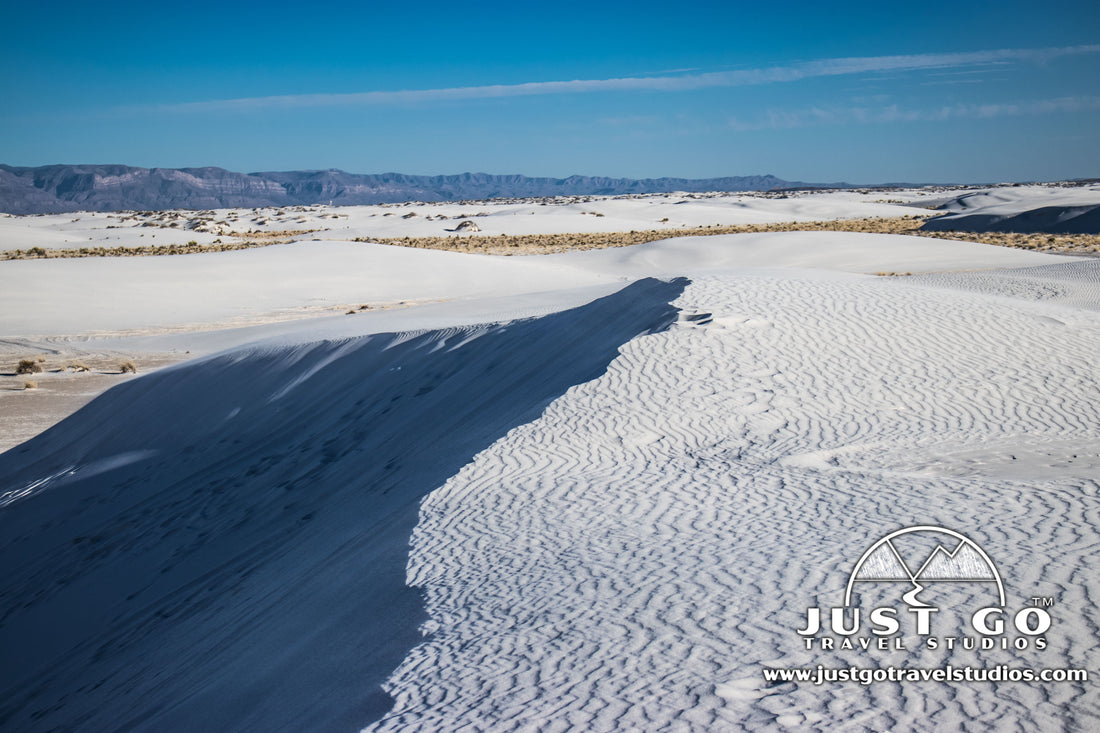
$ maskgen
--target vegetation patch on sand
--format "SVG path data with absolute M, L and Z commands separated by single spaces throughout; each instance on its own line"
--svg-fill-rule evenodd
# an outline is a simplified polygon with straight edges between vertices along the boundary
M 26 250 L 19 249 L 0 252 L 0 260 L 67 258 L 98 257 L 122 257 L 175 255 L 230 251 L 292 242 L 303 235 L 321 231 L 316 229 L 264 231 L 241 233 L 234 233 L 230 235 L 233 241 L 202 244 L 193 240 L 181 244 L 127 246 L 108 247 L 52 248 L 33 247 Z
M 849 219 L 738 225 L 721 225 L 671 229 L 656 229 L 622 232 L 509 235 L 494 235 L 376 238 L 357 238 L 353 241 L 374 242 L 391 245 L 457 251 L 471 253 L 508 255 L 524 255 L 627 246 L 678 237 L 744 233 L 807 231 L 835 231 L 911 235 L 977 242 L 1046 252 L 1075 253 L 1100 252 L 1100 235 L 1067 235 L 938 231 L 920 231 L 926 217 L 921 215 L 911 215 L 906 217 Z

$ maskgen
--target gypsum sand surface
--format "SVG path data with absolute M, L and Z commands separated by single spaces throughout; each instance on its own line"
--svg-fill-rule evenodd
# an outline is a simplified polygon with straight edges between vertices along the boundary
M 9 680 L 2 716 L 26 729 L 85 724 L 153 729 L 176 726 L 296 727 L 454 730 L 475 725 L 504 730 L 554 724 L 606 731 L 674 726 L 700 731 L 848 725 L 854 729 L 1090 726 L 1099 710 L 1095 685 L 768 686 L 760 674 L 765 667 L 870 664 L 1096 667 L 1096 620 L 1087 579 L 1099 538 L 1093 521 L 1100 387 L 1094 369 L 1100 315 L 1060 304 L 926 287 L 914 280 L 787 267 L 706 273 L 713 238 L 665 244 L 647 266 L 698 268 L 682 291 L 626 292 L 564 319 L 376 337 L 323 339 L 310 330 L 137 379 L 6 459 L 18 498 L 0 517 L 12 523 L 2 591 L 28 600 L 1 629 L 15 657 L 51 671 L 42 686 Z M 807 653 L 795 631 L 805 606 L 831 605 L 856 553 L 899 524 L 928 522 L 964 529 L 1009 570 L 1012 599 L 1031 593 L 1056 596 L 1065 608 L 1046 652 Z M 522 394 L 592 350 L 612 357 L 601 375 L 575 385 L 480 452 L 451 445 L 455 436 L 489 429 L 507 403 L 492 390 L 519 387 Z M 407 488 L 430 489 L 437 476 L 410 483 L 424 465 L 462 466 L 389 531 L 367 531 L 362 517 L 391 518 Z M 607 322 L 653 306 L 653 328 L 608 351 Z M 598 252 L 601 267 L 643 266 L 639 251 Z M 959 587 L 943 596 L 945 610 L 981 602 L 980 589 Z M 672 297 L 680 316 L 668 323 L 660 299 Z M 386 676 L 390 707 L 373 682 Z M 876 248 L 908 243 L 876 238 Z

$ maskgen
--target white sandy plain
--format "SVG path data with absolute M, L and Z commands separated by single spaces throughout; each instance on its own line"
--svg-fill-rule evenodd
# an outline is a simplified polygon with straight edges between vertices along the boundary
M 314 230 L 301 238 L 337 241 L 377 237 L 448 236 L 464 217 L 473 220 L 484 234 L 537 234 L 583 232 L 606 232 L 715 225 L 753 224 L 842 218 L 906 216 L 915 213 L 907 204 L 945 195 L 944 191 L 862 192 L 847 191 L 807 192 L 796 194 L 659 194 L 610 197 L 583 197 L 480 202 L 391 204 L 372 206 L 335 207 L 323 205 L 256 209 L 222 209 L 205 212 L 83 212 L 35 216 L 0 215 L 0 251 L 92 247 L 127 247 L 182 244 L 192 240 L 205 245 L 221 238 L 219 231 L 266 232 Z M 187 229 L 206 220 L 209 231 Z M 175 229 L 145 224 L 177 222 Z
M 830 666 L 1098 668 L 1100 617 L 1095 607 L 1100 450 L 1100 271 L 1097 261 L 926 238 L 840 233 L 779 233 L 688 238 L 602 251 L 510 259 L 326 241 L 181 257 L 0 262 L 0 328 L 9 350 L 188 351 L 200 358 L 131 379 L 41 436 L 0 456 L 0 647 L 8 651 L 0 682 L 0 725 L 13 729 L 256 730 L 1085 730 L 1100 724 L 1098 683 L 766 684 L 764 668 Z M 810 606 L 835 607 L 856 557 L 877 538 L 915 523 L 944 526 L 968 535 L 997 561 L 1012 609 L 1037 596 L 1056 598 L 1046 650 L 928 650 L 909 632 L 906 651 L 807 651 L 797 633 Z M 946 634 L 965 635 L 961 610 L 980 602 L 981 589 L 963 583 L 940 596 Z M 688 224 L 720 223 L 732 201 L 713 199 Z M 29 391 L 0 396 L 3 418 Z M 876 277 L 878 271 L 921 273 L 910 277 Z M 833 216 L 853 215 L 839 197 Z M 353 303 L 377 307 L 344 316 Z

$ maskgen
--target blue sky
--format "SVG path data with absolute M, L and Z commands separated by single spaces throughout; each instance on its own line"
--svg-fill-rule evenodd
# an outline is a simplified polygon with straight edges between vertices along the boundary
M 772 173 L 788 180 L 870 182 L 1049 180 L 1100 175 L 1100 6 L 1094 2 L 972 2 L 937 4 L 787 2 L 783 3 L 406 3 L 15 3 L 3 1 L 6 36 L 0 50 L 0 162 L 16 165 L 107 162 L 166 167 L 214 165 L 241 171 L 339 168 L 353 172 L 457 173 L 467 171 L 553 176 L 705 177 Z

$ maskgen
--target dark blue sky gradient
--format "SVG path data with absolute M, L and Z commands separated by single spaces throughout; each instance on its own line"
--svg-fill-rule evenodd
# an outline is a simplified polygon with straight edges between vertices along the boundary
M 1100 6 L 1093 2 L 975 2 L 953 4 L 831 3 L 463 3 L 270 3 L 248 5 L 127 3 L 4 3 L 5 34 L 0 81 L 0 161 L 16 165 L 111 162 L 168 167 L 211 165 L 246 171 L 336 167 L 355 172 L 455 173 L 465 171 L 535 175 L 710 176 L 770 173 L 789 179 L 856 182 L 1040 180 L 1100 175 L 1100 48 L 1079 48 L 1100 43 Z M 516 84 L 625 78 L 678 77 L 675 89 L 601 87 L 595 90 L 517 89 Z M 691 88 L 708 73 L 777 69 L 764 83 L 727 82 Z M 492 85 L 508 87 L 493 94 L 444 92 L 415 96 L 347 96 L 361 93 L 441 90 Z M 868 59 L 862 71 L 818 73 L 854 56 Z M 922 62 L 894 69 L 881 58 L 916 54 Z M 947 57 L 1002 49 L 1020 51 L 1006 56 Z M 1027 54 L 1026 50 L 1077 48 L 1071 53 Z

